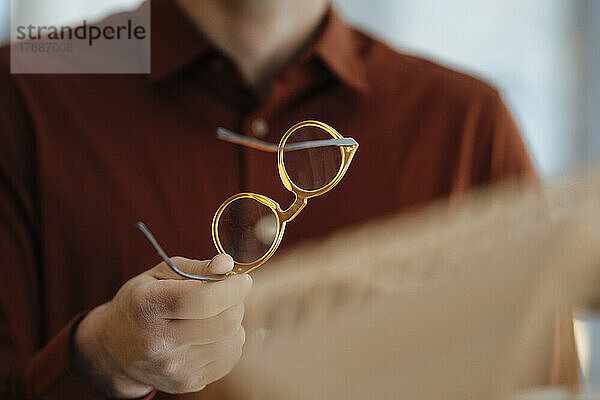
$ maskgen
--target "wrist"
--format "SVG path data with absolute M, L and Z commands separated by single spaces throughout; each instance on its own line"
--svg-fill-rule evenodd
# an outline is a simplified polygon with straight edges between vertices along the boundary
M 142 397 L 150 393 L 153 388 L 130 378 L 112 357 L 105 347 L 106 341 L 105 335 L 106 319 L 108 304 L 103 304 L 94 309 L 79 322 L 71 338 L 70 357 L 71 368 L 80 378 L 101 395 L 113 398 L 130 399 Z

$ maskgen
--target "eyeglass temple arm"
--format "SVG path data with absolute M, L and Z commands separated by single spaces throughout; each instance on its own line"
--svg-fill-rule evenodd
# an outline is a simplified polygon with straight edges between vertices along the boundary
M 168 266 L 176 273 L 181 276 L 187 278 L 196 280 L 213 281 L 218 281 L 223 280 L 227 278 L 226 274 L 203 275 L 199 275 L 189 274 L 181 270 L 175 266 L 158 243 L 152 234 L 143 222 L 137 222 L 136 226 L 144 235 L 149 242 Z
M 279 147 L 274 144 L 257 139 L 248 137 L 228 130 L 220 127 L 217 130 L 217 137 L 222 140 L 238 144 L 258 150 L 269 152 L 277 152 Z M 331 146 L 347 147 L 358 146 L 358 143 L 352 138 L 334 138 L 330 139 L 309 141 L 286 144 L 284 147 L 284 151 L 291 151 L 312 148 Z

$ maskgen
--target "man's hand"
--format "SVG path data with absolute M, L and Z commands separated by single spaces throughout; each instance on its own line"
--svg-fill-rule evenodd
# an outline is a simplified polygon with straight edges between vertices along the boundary
M 104 395 L 116 398 L 130 398 L 141 397 L 154 389 L 170 393 L 182 393 L 198 391 L 227 374 L 240 358 L 245 335 L 241 324 L 244 312 L 243 302 L 253 282 L 248 275 L 236 275 L 219 282 L 207 282 L 184 279 L 172 271 L 164 262 L 155 267 L 133 278 L 124 284 L 112 300 L 92 310 L 80 323 L 74 335 L 72 361 L 73 369 L 95 389 Z M 173 263 L 186 272 L 198 274 L 217 274 L 229 272 L 234 265 L 230 256 L 219 255 L 209 261 L 198 261 L 177 257 L 172 258 Z

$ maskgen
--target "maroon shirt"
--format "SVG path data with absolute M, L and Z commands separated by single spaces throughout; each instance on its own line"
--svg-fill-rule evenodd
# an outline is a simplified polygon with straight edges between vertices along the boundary
M 265 194 L 286 206 L 293 200 L 278 179 L 275 156 L 215 139 L 215 129 L 219 126 L 276 143 L 287 128 L 304 119 L 322 120 L 361 144 L 345 179 L 333 191 L 313 200 L 287 230 L 281 247 L 388 213 L 392 213 L 445 196 L 458 196 L 469 188 L 533 171 L 515 124 L 495 89 L 476 79 L 411 56 L 399 54 L 382 43 L 345 25 L 330 11 L 316 40 L 278 76 L 266 98 L 260 99 L 253 94 L 232 62 L 207 42 L 171 0 L 152 1 L 152 73 L 148 75 L 10 75 L 9 48 L 0 49 L 0 277 L 0 398 L 84 399 L 98 397 L 70 371 L 68 361 L 69 336 L 77 314 L 109 300 L 125 281 L 160 262 L 134 224 L 141 219 L 151 228 L 169 254 L 205 259 L 216 254 L 210 236 L 211 217 L 222 201 L 243 189 Z

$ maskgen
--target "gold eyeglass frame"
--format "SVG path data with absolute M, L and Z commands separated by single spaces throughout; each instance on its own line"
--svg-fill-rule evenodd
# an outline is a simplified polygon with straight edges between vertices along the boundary
M 221 254 L 227 253 L 219 240 L 218 229 L 219 221 L 225 208 L 235 200 L 246 198 L 252 199 L 270 208 L 276 217 L 277 221 L 277 234 L 271 246 L 262 257 L 253 262 L 245 263 L 234 261 L 234 268 L 228 275 L 249 273 L 263 264 L 274 255 L 280 244 L 284 234 L 286 224 L 294 219 L 308 203 L 308 199 L 322 195 L 334 188 L 342 179 L 347 171 L 359 145 L 353 138 L 345 138 L 332 127 L 322 122 L 314 120 L 307 120 L 298 123 L 288 129 L 281 139 L 277 148 L 277 166 L 280 178 L 285 188 L 294 194 L 295 198 L 291 206 L 285 210 L 274 200 L 264 195 L 248 192 L 239 193 L 230 197 L 222 203 L 215 213 L 212 223 L 212 237 L 217 251 Z M 321 188 L 314 190 L 306 190 L 299 187 L 291 180 L 285 167 L 284 156 L 284 148 L 291 135 L 301 128 L 314 127 L 319 128 L 330 134 L 335 139 L 348 139 L 344 144 L 339 145 L 342 159 L 336 175 L 328 184 Z
M 219 239 L 218 230 L 219 221 L 223 212 L 227 206 L 238 199 L 247 198 L 255 200 L 271 209 L 277 220 L 277 235 L 270 248 L 262 257 L 251 263 L 241 263 L 234 260 L 234 267 L 232 271 L 226 274 L 197 275 L 188 273 L 179 269 L 171 260 L 150 231 L 142 221 L 135 224 L 163 260 L 174 272 L 183 277 L 196 280 L 213 281 L 223 280 L 232 275 L 249 273 L 263 264 L 277 251 L 284 234 L 286 224 L 294 219 L 308 203 L 308 199 L 324 194 L 335 187 L 341 180 L 347 171 L 359 145 L 353 138 L 345 138 L 330 126 L 322 122 L 314 120 L 307 120 L 294 125 L 284 134 L 278 146 L 231 132 L 223 128 L 217 128 L 217 138 L 263 151 L 277 152 L 277 161 L 279 176 L 285 188 L 294 194 L 295 198 L 291 206 L 284 211 L 277 202 L 264 195 L 248 192 L 239 193 L 230 197 L 222 203 L 215 213 L 212 222 L 212 236 L 215 246 L 220 254 L 226 253 Z M 314 190 L 304 190 L 293 183 L 286 170 L 284 160 L 284 150 L 289 151 L 332 145 L 339 147 L 342 159 L 336 176 L 324 187 Z M 333 139 L 315 140 L 290 144 L 286 147 L 287 142 L 291 135 L 299 129 L 306 127 L 314 127 L 319 128 L 330 134 Z

